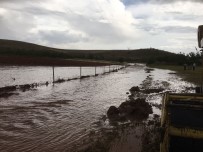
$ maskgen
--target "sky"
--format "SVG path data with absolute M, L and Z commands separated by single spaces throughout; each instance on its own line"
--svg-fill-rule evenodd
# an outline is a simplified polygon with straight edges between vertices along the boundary
M 8 39 L 29 42 L 52 47 L 71 49 L 126 49 L 155 48 L 178 53 L 180 52 L 187 53 L 194 51 L 197 46 L 197 27 L 203 23 L 203 0 L 42 0 L 0 0 L 0 39 Z

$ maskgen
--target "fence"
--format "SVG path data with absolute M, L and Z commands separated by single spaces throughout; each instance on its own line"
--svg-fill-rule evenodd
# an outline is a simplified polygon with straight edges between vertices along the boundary
M 60 76 L 61 74 L 60 70 L 65 70 L 60 68 L 62 67 L 52 67 L 53 78 L 52 82 L 53 84 L 59 82 L 65 81 L 67 80 L 79 78 L 81 79 L 87 77 L 94 76 L 98 76 L 100 74 L 105 74 L 113 72 L 116 72 L 121 69 L 125 67 L 125 65 L 110 65 L 108 66 L 103 66 L 87 67 L 68 67 L 68 68 L 66 72 L 70 71 L 69 72 L 72 74 L 68 77 L 64 75 L 63 76 L 63 77 Z M 63 67 L 63 68 L 67 68 L 67 67 Z M 58 72 L 55 72 L 57 71 L 58 69 Z M 58 73 L 58 76 L 57 74 Z
M 107 74 L 112 72 L 116 72 L 120 69 L 122 69 L 126 67 L 126 65 L 111 65 L 110 66 L 106 66 L 84 67 L 54 67 L 56 66 L 48 67 L 41 67 L 34 66 L 36 67 L 31 67 L 25 66 L 27 67 L 17 66 L 8 66 L 0 67 L 1 72 L 0 79 L 0 98 L 3 97 L 7 97 L 13 94 L 11 93 L 4 93 L 7 92 L 11 92 L 19 89 L 23 91 L 25 91 L 39 86 L 46 85 L 50 84 L 51 82 L 54 86 L 55 83 L 61 83 L 67 81 L 78 79 L 81 79 L 93 76 L 97 76 L 100 74 Z

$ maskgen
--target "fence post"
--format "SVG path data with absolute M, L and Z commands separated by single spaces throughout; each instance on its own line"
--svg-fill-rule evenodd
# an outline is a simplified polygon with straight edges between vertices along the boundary
M 109 74 L 110 72 L 110 64 L 109 66 Z
M 96 75 L 96 65 L 95 67 L 95 77 Z
M 82 67 L 80 65 L 80 79 L 82 75 Z
M 54 66 L 52 67 L 53 71 L 53 86 L 55 82 L 55 75 Z

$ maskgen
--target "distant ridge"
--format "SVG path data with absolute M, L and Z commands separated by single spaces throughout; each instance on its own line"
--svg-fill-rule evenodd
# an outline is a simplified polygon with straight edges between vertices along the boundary
M 19 56 L 40 57 L 58 58 L 69 59 L 73 59 L 77 58 L 82 59 L 106 60 L 124 62 L 122 61 L 133 62 L 146 62 L 144 63 L 151 62 L 169 62 L 174 63 L 172 62 L 177 62 L 177 56 L 179 59 L 180 55 L 181 54 L 177 54 L 165 51 L 152 48 L 141 49 L 131 50 L 84 50 L 64 49 L 60 49 L 43 46 L 26 42 L 17 41 L 13 40 L 8 40 L 0 39 L 0 55 L 15 56 Z
M 34 50 L 40 50 L 44 49 L 49 50 L 54 50 L 54 48 L 52 48 L 48 47 L 35 44 L 27 42 L 18 41 L 14 40 L 10 40 L 0 39 L 0 49 L 15 49 L 13 48 L 18 49 L 22 49 L 27 50 L 31 48 Z

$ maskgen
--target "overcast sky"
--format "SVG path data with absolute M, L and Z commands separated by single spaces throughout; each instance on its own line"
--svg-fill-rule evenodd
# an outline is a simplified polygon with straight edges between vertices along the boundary
M 165 50 L 173 52 L 183 52 L 187 53 L 195 50 L 194 49 L 197 44 L 197 26 L 203 24 L 203 0 L 118 0 L 38 0 L 0 0 L 0 39 L 10 39 L 30 42 L 53 47 L 72 49 L 132 49 L 147 48 L 151 47 Z

